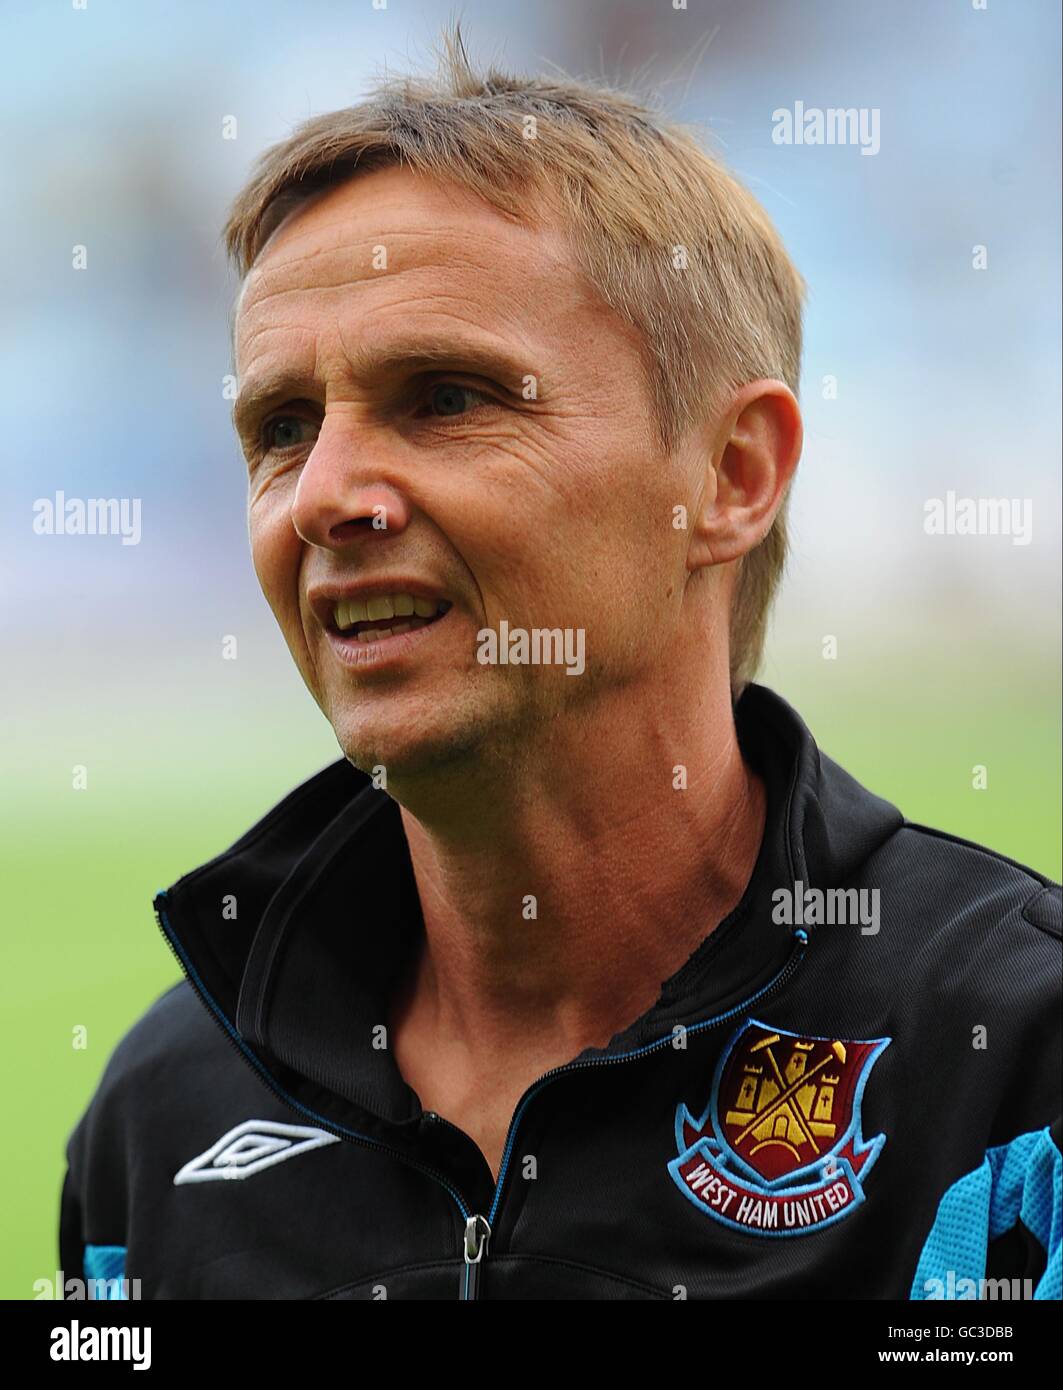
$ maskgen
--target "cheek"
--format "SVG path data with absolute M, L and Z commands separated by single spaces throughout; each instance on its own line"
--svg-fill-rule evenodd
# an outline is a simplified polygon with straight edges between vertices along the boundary
M 627 614 L 629 619 L 644 615 L 644 605 L 654 608 L 670 587 L 681 580 L 685 533 L 673 528 L 674 493 L 661 489 L 653 480 L 647 485 L 626 486 L 620 481 L 589 490 L 580 507 L 574 507 L 562 543 L 557 545 L 559 570 L 571 571 L 574 583 L 581 577 L 590 595 L 604 604 L 619 604 L 639 612 Z
M 298 571 L 300 555 L 300 542 L 286 508 L 279 507 L 263 498 L 249 507 L 249 536 L 253 565 L 262 591 L 279 621 L 286 623 L 298 619 Z
M 578 612 L 580 625 L 586 628 L 588 654 L 593 649 L 607 665 L 640 665 L 647 654 L 659 651 L 673 625 L 684 590 L 686 533 L 672 527 L 674 494 L 652 482 L 648 487 L 600 487 L 587 507 L 573 521 L 564 545 L 557 547 L 556 568 L 559 582 L 568 585 L 572 608 Z
M 473 480 L 458 480 L 437 494 L 430 512 L 448 540 L 470 567 L 480 588 L 488 619 L 595 627 L 610 643 L 656 622 L 682 581 L 686 533 L 673 527 L 673 506 L 686 499 L 679 479 L 669 474 L 657 456 L 631 452 L 629 439 L 603 438 L 592 451 L 584 438 L 555 441 L 528 457 L 505 457 Z

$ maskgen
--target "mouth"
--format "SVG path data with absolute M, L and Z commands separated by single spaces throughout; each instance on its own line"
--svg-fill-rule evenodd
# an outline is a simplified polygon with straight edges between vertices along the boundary
M 428 627 L 439 621 L 452 606 L 450 601 L 397 592 L 390 594 L 380 594 L 361 599 L 340 600 L 333 605 L 328 627 L 331 634 L 344 642 L 367 646 Z

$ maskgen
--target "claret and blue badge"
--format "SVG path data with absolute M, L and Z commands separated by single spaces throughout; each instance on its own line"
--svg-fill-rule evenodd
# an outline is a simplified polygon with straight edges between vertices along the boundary
M 850 1214 L 864 1199 L 863 1184 L 886 1140 L 884 1133 L 865 1141 L 861 1133 L 861 1101 L 870 1072 L 891 1039 L 853 1040 L 802 1036 L 747 1018 L 725 1047 L 715 1072 L 710 1100 L 703 1114 L 695 1118 L 683 1102 L 676 1107 L 675 1132 L 678 1155 L 667 1167 L 682 1194 L 707 1215 L 735 1229 L 766 1236 L 798 1235 L 830 1225 Z

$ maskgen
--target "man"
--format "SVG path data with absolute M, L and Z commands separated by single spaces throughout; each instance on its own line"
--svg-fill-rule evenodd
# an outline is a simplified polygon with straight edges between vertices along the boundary
M 1038 1297 L 1059 1297 L 1058 976 L 1059 893 L 1039 875 L 986 850 L 913 825 L 829 761 L 785 702 L 752 682 L 785 549 L 784 505 L 800 450 L 801 280 L 756 201 L 688 137 L 620 92 L 472 70 L 454 37 L 438 82 L 394 80 L 360 106 L 312 120 L 266 156 L 233 207 L 227 238 L 243 280 L 235 316 L 236 424 L 249 470 L 249 526 L 255 570 L 301 674 L 335 732 L 345 758 L 301 786 L 230 849 L 156 898 L 159 924 L 187 974 L 123 1040 L 69 1146 L 61 1239 L 64 1268 L 137 1277 L 144 1297 L 422 1298 L 949 1297 L 949 1279 L 1025 1278 Z

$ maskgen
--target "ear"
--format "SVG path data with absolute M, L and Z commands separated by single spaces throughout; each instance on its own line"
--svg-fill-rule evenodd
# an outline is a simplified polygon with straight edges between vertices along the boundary
M 702 504 L 692 530 L 687 563 L 690 571 L 739 559 L 763 540 L 772 524 L 802 451 L 803 429 L 799 406 L 791 390 L 778 380 L 761 380 L 743 385 L 726 410 L 714 434 Z

